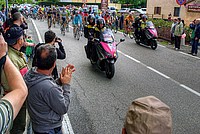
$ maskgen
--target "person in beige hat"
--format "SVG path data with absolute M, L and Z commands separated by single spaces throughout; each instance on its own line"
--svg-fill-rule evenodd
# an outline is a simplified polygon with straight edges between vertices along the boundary
M 128 110 L 125 121 L 123 131 L 122 129 L 122 134 L 172 134 L 172 122 L 171 111 L 169 107 L 164 103 L 155 97 L 153 96 L 149 96 L 145 97 L 139 98 L 133 101 Z

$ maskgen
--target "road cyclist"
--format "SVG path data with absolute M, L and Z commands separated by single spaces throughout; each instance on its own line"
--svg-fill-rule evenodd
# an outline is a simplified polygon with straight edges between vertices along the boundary
M 80 26 L 82 22 L 82 19 L 80 15 L 79 16 L 77 9 L 75 12 L 74 18 L 72 23 L 73 25 L 73 29 L 74 39 L 75 37 L 78 41 L 80 39 L 81 31 L 80 30 Z

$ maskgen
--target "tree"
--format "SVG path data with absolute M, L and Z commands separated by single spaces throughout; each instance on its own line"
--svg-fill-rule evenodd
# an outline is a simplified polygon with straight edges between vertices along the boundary
M 118 3 L 123 4 L 131 4 L 135 7 L 146 7 L 146 4 L 147 0 L 118 0 Z

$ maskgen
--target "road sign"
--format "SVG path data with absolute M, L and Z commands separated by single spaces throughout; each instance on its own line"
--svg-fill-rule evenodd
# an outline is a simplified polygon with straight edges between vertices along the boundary
M 82 0 L 83 3 L 86 3 L 88 1 L 86 0 Z
M 177 4 L 180 5 L 180 6 L 185 4 L 186 2 L 186 0 L 176 0 Z
M 101 9 L 107 10 L 108 6 L 108 0 L 101 0 Z

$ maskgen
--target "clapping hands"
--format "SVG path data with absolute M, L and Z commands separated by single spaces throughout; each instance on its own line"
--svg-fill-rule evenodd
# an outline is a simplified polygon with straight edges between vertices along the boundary
M 62 71 L 60 75 L 60 79 L 62 84 L 70 84 L 72 76 L 72 73 L 75 72 L 75 68 L 74 65 L 69 64 L 64 68 L 62 68 Z

